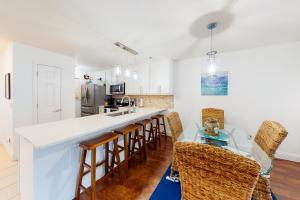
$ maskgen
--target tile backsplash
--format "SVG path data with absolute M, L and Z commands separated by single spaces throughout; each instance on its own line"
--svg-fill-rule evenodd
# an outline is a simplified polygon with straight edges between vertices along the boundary
M 141 98 L 143 99 L 144 107 L 161 108 L 166 108 L 170 109 L 174 108 L 174 96 L 172 95 L 127 95 L 132 99 L 136 100 L 137 104 L 137 106 L 139 106 L 139 102 Z M 115 95 L 112 97 L 117 98 L 122 98 L 122 95 Z

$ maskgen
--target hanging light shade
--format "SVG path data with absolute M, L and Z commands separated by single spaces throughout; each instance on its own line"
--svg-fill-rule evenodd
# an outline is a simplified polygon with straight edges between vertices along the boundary
M 117 76 L 121 76 L 122 74 L 122 69 L 120 65 L 116 65 L 115 68 L 115 73 Z
M 130 70 L 127 68 L 126 67 L 124 74 L 126 78 L 130 78 L 131 74 Z
M 138 75 L 136 71 L 134 71 L 132 75 L 133 79 L 136 80 L 138 79 Z
M 129 52 L 127 52 L 126 56 L 127 62 L 126 60 L 127 63 L 124 71 L 124 75 L 126 78 L 130 78 L 131 76 L 131 72 L 129 68 Z
M 217 23 L 215 22 L 214 22 L 207 25 L 207 29 L 210 30 L 210 51 L 208 52 L 207 53 L 208 58 L 207 63 L 207 72 L 209 75 L 213 75 L 215 74 L 217 70 L 216 57 L 217 51 L 215 50 L 213 50 L 213 42 L 212 44 L 213 30 L 217 27 Z

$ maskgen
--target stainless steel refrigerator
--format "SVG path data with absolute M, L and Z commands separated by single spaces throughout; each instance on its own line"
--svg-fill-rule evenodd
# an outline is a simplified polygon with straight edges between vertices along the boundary
M 100 105 L 104 105 L 104 103 L 106 95 L 106 87 L 104 86 L 93 84 L 85 84 L 81 86 L 81 116 L 87 116 L 97 114 L 99 113 L 99 107 Z

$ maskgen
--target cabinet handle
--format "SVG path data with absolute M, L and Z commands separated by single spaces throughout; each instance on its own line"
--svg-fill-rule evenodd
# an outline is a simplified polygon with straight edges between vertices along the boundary
M 61 112 L 63 110 L 61 109 L 57 109 L 57 110 L 52 111 L 54 112 Z

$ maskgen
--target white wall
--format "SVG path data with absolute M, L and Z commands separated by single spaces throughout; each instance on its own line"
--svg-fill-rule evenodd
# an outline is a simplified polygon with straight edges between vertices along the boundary
M 241 129 L 237 134 L 250 134 L 255 137 L 256 132 L 262 121 L 268 119 L 280 122 L 290 133 L 277 152 L 279 157 L 300 162 L 300 125 L 299 121 L 300 105 L 300 92 L 299 88 L 300 84 L 300 42 L 296 43 L 285 44 L 221 54 L 217 55 L 219 65 L 221 70 L 229 71 L 229 92 L 228 96 L 201 96 L 201 71 L 206 62 L 206 57 L 194 58 L 195 59 L 180 60 L 175 62 L 175 110 L 179 111 L 185 126 L 189 123 L 195 121 L 200 122 L 200 115 L 202 107 L 217 107 L 225 109 L 225 122 L 237 126 Z M 238 142 L 243 145 L 243 141 Z
M 13 130 L 13 100 L 11 99 L 9 100 L 5 98 L 5 74 L 8 73 L 13 73 L 13 62 L 12 53 L 13 49 L 12 47 L 12 43 L 11 43 L 2 51 L 4 52 L 0 52 L 0 143 L 2 143 L 6 146 L 9 151 L 10 154 L 12 154 L 12 150 Z
M 75 60 L 72 58 L 62 55 L 44 50 L 15 42 L 12 44 L 13 54 L 13 80 L 12 78 L 13 85 L 12 89 L 13 93 L 13 118 L 14 128 L 20 127 L 33 124 L 35 120 L 34 119 L 33 107 L 34 101 L 33 72 L 37 65 L 41 64 L 58 67 L 62 69 L 62 86 L 61 90 L 62 94 L 61 96 L 62 114 L 62 119 L 67 119 L 75 116 L 74 72 Z M 19 144 L 19 137 L 14 134 L 14 158 L 18 158 Z

